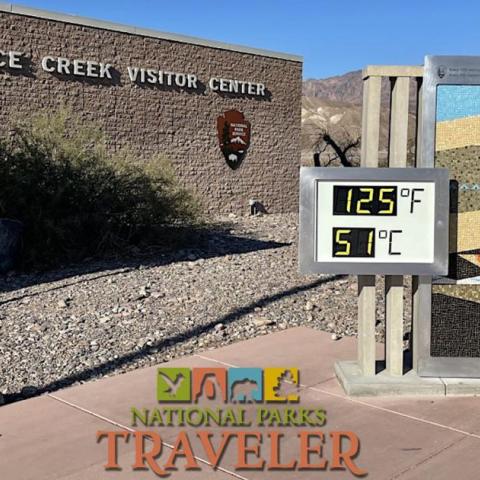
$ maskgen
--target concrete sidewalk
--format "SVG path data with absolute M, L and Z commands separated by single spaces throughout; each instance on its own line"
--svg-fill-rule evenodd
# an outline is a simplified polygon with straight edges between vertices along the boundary
M 305 328 L 295 328 L 167 363 L 161 366 L 212 367 L 270 367 L 274 366 L 299 367 L 301 375 L 300 406 L 326 409 L 327 422 L 322 431 L 352 431 L 360 438 L 361 450 L 355 462 L 369 473 L 367 478 L 376 479 L 473 479 L 480 479 L 480 399 L 472 397 L 347 398 L 334 377 L 334 361 L 354 359 L 356 354 L 356 339 L 348 338 L 333 342 L 329 334 Z M 131 407 L 150 408 L 159 407 L 156 397 L 156 366 L 66 389 L 52 394 L 5 406 L 0 408 L 0 480 L 30 480 L 128 479 L 159 478 L 150 471 L 133 471 L 135 443 L 119 441 L 118 463 L 123 467 L 122 471 L 105 471 L 104 466 L 107 460 L 107 441 L 96 442 L 96 431 L 131 429 Z M 236 448 L 226 451 L 221 463 L 222 471 L 213 471 L 209 465 L 201 463 L 202 471 L 185 471 L 181 460 L 177 464 L 179 468 L 168 479 L 299 479 L 320 478 L 337 479 L 356 478 L 348 471 L 235 471 Z M 284 452 L 288 455 L 299 450 L 294 428 L 284 428 Z M 168 456 L 168 450 L 181 428 L 163 427 L 154 429 L 159 431 L 166 446 L 163 456 Z M 192 439 L 194 454 L 205 460 L 202 447 Z M 262 458 L 269 458 L 269 453 L 262 452 Z M 220 433 L 219 427 L 212 427 L 212 431 Z M 327 441 L 325 452 L 330 449 Z

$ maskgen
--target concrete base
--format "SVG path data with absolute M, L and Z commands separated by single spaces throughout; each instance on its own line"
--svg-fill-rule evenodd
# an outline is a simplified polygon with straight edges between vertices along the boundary
M 413 369 L 400 376 L 390 376 L 384 371 L 380 371 L 374 376 L 370 376 L 366 377 L 361 375 L 360 370 L 356 361 L 343 361 L 335 363 L 335 369 L 336 375 L 340 383 L 347 394 L 353 396 L 383 396 L 414 395 L 457 396 L 462 395 L 473 396 L 480 395 L 480 379 L 450 378 L 435 378 L 419 377 Z
M 480 379 L 478 378 L 473 379 L 465 378 L 442 378 L 441 380 L 444 382 L 447 396 L 480 396 Z

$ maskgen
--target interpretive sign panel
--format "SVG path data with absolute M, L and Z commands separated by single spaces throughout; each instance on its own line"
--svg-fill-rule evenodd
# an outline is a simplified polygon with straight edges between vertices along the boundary
M 427 376 L 478 377 L 480 373 L 480 146 L 480 57 L 457 57 L 435 56 L 426 58 L 424 85 L 422 167 L 448 167 L 451 176 L 450 229 L 449 237 L 450 267 L 447 276 L 433 278 L 431 291 L 427 298 L 423 297 L 420 303 L 420 355 L 418 365 L 419 374 Z
M 305 167 L 301 169 L 300 216 L 300 269 L 302 273 L 391 274 L 446 274 L 448 269 L 448 212 L 449 190 L 448 170 L 444 169 L 416 169 L 388 168 L 384 169 L 358 168 L 345 169 L 337 168 Z

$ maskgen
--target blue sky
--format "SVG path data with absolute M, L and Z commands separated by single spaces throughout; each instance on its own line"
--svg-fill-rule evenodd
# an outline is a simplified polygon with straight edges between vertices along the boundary
M 20 4 L 51 10 L 91 17 L 227 42 L 298 54 L 304 57 L 304 78 L 323 78 L 362 68 L 368 64 L 421 64 L 426 54 L 480 55 L 480 3 L 470 0 L 407 0 L 392 2 L 385 0 L 190 0 L 75 0 L 20 0 Z

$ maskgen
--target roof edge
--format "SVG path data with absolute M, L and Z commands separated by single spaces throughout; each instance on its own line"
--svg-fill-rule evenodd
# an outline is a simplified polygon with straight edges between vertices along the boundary
M 48 20 L 95 28 L 160 39 L 190 44 L 206 47 L 274 58 L 303 63 L 303 57 L 291 54 L 260 49 L 198 38 L 191 36 L 181 35 L 158 31 L 153 29 L 143 28 L 85 17 L 54 12 L 41 9 L 37 9 L 9 3 L 0 3 L 0 12 L 4 12 L 13 14 L 33 17 Z

